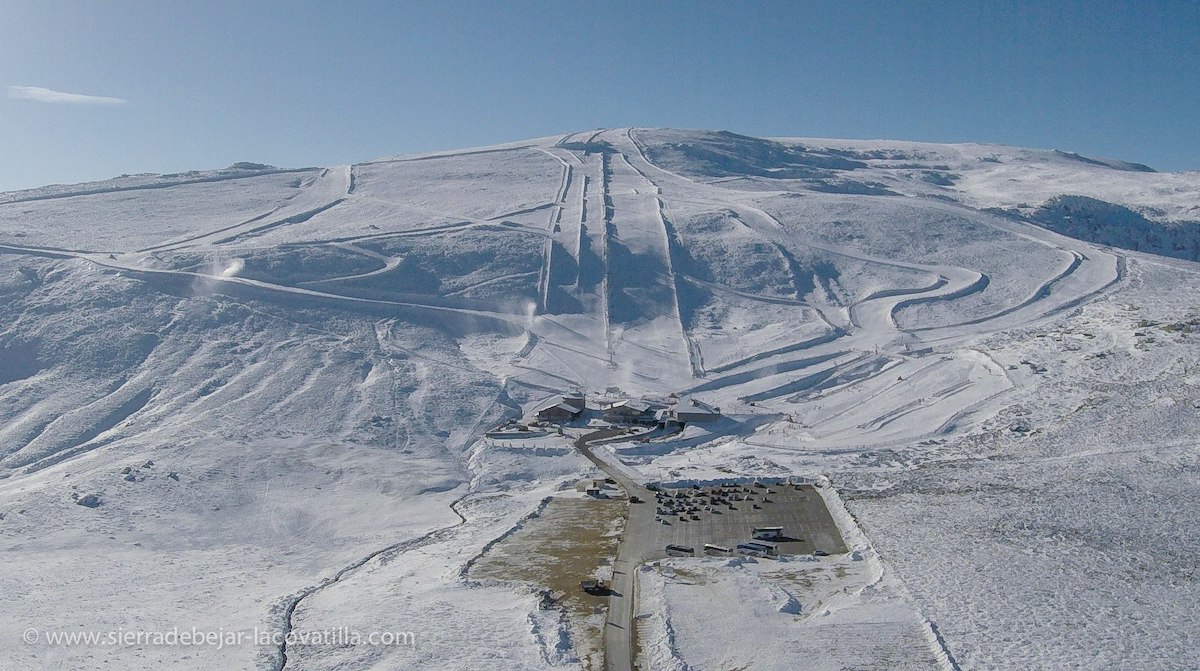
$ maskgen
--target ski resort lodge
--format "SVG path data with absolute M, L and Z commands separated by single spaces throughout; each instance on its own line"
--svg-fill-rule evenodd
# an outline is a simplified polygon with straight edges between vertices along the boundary
M 717 421 L 721 418 L 721 412 L 719 407 L 712 406 L 696 399 L 690 399 L 686 401 L 681 400 L 676 406 L 675 419 L 681 423 L 701 423 Z
M 548 406 L 542 408 L 537 411 L 537 417 L 539 421 L 549 423 L 563 423 L 571 421 L 579 417 L 582 412 L 582 408 L 578 408 L 564 401 L 560 401 Z
M 612 403 L 604 410 L 603 419 L 608 422 L 615 424 L 656 424 L 655 413 L 656 408 L 647 403 L 630 400 L 621 400 Z
M 584 411 L 586 404 L 585 397 L 581 394 L 571 393 L 564 395 L 557 401 L 543 407 L 537 411 L 537 419 L 542 422 L 551 423 L 565 423 L 578 418 Z
M 716 422 L 722 417 L 720 409 L 696 399 L 689 399 L 676 401 L 672 398 L 668 401 L 644 397 L 640 399 L 624 398 L 600 401 L 598 408 L 602 420 L 613 425 L 654 425 L 671 426 L 692 423 Z M 550 424 L 563 424 L 579 419 L 588 406 L 583 393 L 573 392 L 564 395 L 536 410 L 537 421 Z

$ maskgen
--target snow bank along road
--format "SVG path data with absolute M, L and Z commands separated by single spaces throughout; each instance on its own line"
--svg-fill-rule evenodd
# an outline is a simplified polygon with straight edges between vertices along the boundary
M 0 637 L 34 619 L 69 628 L 99 615 L 135 569 L 174 597 L 141 599 L 148 623 L 193 620 L 216 627 L 303 627 L 354 619 L 366 627 L 427 606 L 440 623 L 459 617 L 465 630 L 506 587 L 471 585 L 437 572 L 510 527 L 543 498 L 592 467 L 577 454 L 548 445 L 522 452 L 479 441 L 483 431 L 570 388 L 617 388 L 630 397 L 694 396 L 721 408 L 727 421 L 648 443 L 617 446 L 620 464 L 596 460 L 633 493 L 648 472 L 683 476 L 827 474 L 855 490 L 847 504 L 880 537 L 914 587 L 901 596 L 927 615 L 955 658 L 998 667 L 999 630 L 951 607 L 957 587 L 921 570 L 915 528 L 897 530 L 889 496 L 909 496 L 933 468 L 970 491 L 977 468 L 1061 456 L 1025 452 L 1059 428 L 1115 397 L 1090 371 L 1156 370 L 1178 383 L 1145 401 L 1184 430 L 1192 421 L 1194 368 L 1187 360 L 1188 307 L 1164 287 L 1192 287 L 1196 265 L 1103 246 L 1053 233 L 1065 193 L 1081 218 L 1136 207 L 1141 227 L 1168 227 L 1171 241 L 1191 230 L 1197 180 L 1069 154 L 989 146 L 751 138 L 722 132 L 621 129 L 595 131 L 465 151 L 385 158 L 349 166 L 288 170 L 245 164 L 228 170 L 139 177 L 0 195 L 0 540 L 26 582 L 0 583 L 15 599 L 0 623 Z M 416 657 L 399 650 L 213 650 L 206 663 L 245 668 L 321 668 L 337 663 L 442 668 L 483 663 L 481 650 L 429 639 Z M 529 669 L 580 665 L 531 599 L 517 601 L 485 635 Z M 0 664 L 95 666 L 81 651 L 23 649 Z M 632 571 L 619 573 L 611 621 L 631 634 Z M 130 668 L 181 661 L 160 650 L 121 650 L 119 663 Z M 996 622 L 1014 607 L 989 585 L 968 582 Z M 607 638 L 609 664 L 631 661 L 628 635 Z M 1030 649 L 1053 650 L 1063 634 L 1053 629 L 1028 633 Z M 395 588 L 401 569 L 434 581 L 428 590 Z M 618 568 L 650 556 L 627 538 Z M 1133 301 L 1155 315 L 1136 318 L 1121 307 Z M 1067 454 L 1112 454 L 1092 444 Z

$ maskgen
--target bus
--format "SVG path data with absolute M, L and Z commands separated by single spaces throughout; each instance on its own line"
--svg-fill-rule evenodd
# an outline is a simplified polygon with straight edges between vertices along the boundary
M 769 555 L 774 555 L 778 554 L 778 545 L 767 541 L 756 540 L 746 543 L 745 545 L 758 548 L 762 550 Z
M 694 555 L 694 548 L 687 546 L 672 544 L 666 546 L 666 553 L 671 556 L 690 556 Z
M 777 539 L 783 537 L 783 527 L 779 526 L 770 526 L 768 527 L 756 527 L 752 528 L 752 537 L 757 540 Z
M 704 550 L 706 554 L 722 554 L 727 555 L 732 553 L 731 548 L 709 543 L 704 544 Z
M 736 549 L 738 554 L 760 557 L 766 557 L 767 555 L 766 550 L 760 546 L 744 543 L 738 545 Z

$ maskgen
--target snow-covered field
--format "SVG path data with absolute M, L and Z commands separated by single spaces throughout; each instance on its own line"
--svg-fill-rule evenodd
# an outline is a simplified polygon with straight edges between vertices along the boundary
M 468 563 L 595 468 L 555 434 L 521 441 L 483 439 L 484 431 L 567 389 L 617 387 L 631 395 L 689 394 L 722 407 L 726 420 L 649 442 L 618 443 L 601 451 L 644 479 L 795 475 L 820 480 L 853 554 L 779 562 L 667 559 L 638 572 L 638 645 L 649 668 L 1194 668 L 1200 489 L 1200 263 L 1200 173 L 1161 174 L 1127 163 L 1010 147 L 801 139 L 763 140 L 721 132 L 624 129 L 572 134 L 496 147 L 292 171 L 245 163 L 228 170 L 134 177 L 0 195 L 0 557 L 0 668 L 309 668 L 584 668 L 567 623 L 528 586 L 470 580 Z M 253 641 L 227 645 L 47 645 L 46 633 L 169 630 L 303 632 L 339 629 L 412 633 L 397 646 Z

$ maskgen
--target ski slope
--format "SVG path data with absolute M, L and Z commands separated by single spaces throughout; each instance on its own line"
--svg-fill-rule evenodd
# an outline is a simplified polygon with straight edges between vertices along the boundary
M 244 645 L 185 650 L 169 646 L 72 647 L 0 645 L 0 668 L 585 668 L 564 622 L 527 587 L 467 581 L 463 566 L 594 466 L 551 440 L 515 450 L 484 439 L 483 432 L 567 390 L 619 388 L 628 397 L 691 396 L 721 407 L 726 419 L 647 443 L 619 442 L 604 449 L 616 466 L 646 479 L 771 475 L 827 479 L 864 559 L 792 566 L 785 577 L 759 567 L 673 560 L 638 575 L 655 618 L 638 626 L 654 668 L 707 668 L 748 663 L 747 648 L 770 649 L 779 669 L 795 665 L 786 650 L 801 643 L 814 668 L 845 668 L 861 658 L 897 668 L 983 668 L 1196 667 L 1188 604 L 1194 603 L 1200 380 L 1195 322 L 1200 273 L 1186 246 L 1200 237 L 1200 173 L 1159 174 L 1134 164 L 1014 147 L 751 137 L 708 131 L 602 129 L 489 147 L 294 170 L 243 163 L 225 170 L 141 176 L 0 195 L 0 547 L 11 568 L 0 579 L 0 639 L 14 642 L 24 631 L 170 627 L 272 631 L 343 626 L 412 630 L 417 645 L 388 647 Z M 1080 206 L 1130 247 L 1155 248 L 1148 236 L 1167 229 L 1181 248 L 1170 258 L 1066 236 Z M 704 604 L 747 592 L 762 597 L 712 630 L 693 624 Z M 855 630 L 890 644 L 865 648 Z M 795 591 L 781 579 L 826 586 Z

